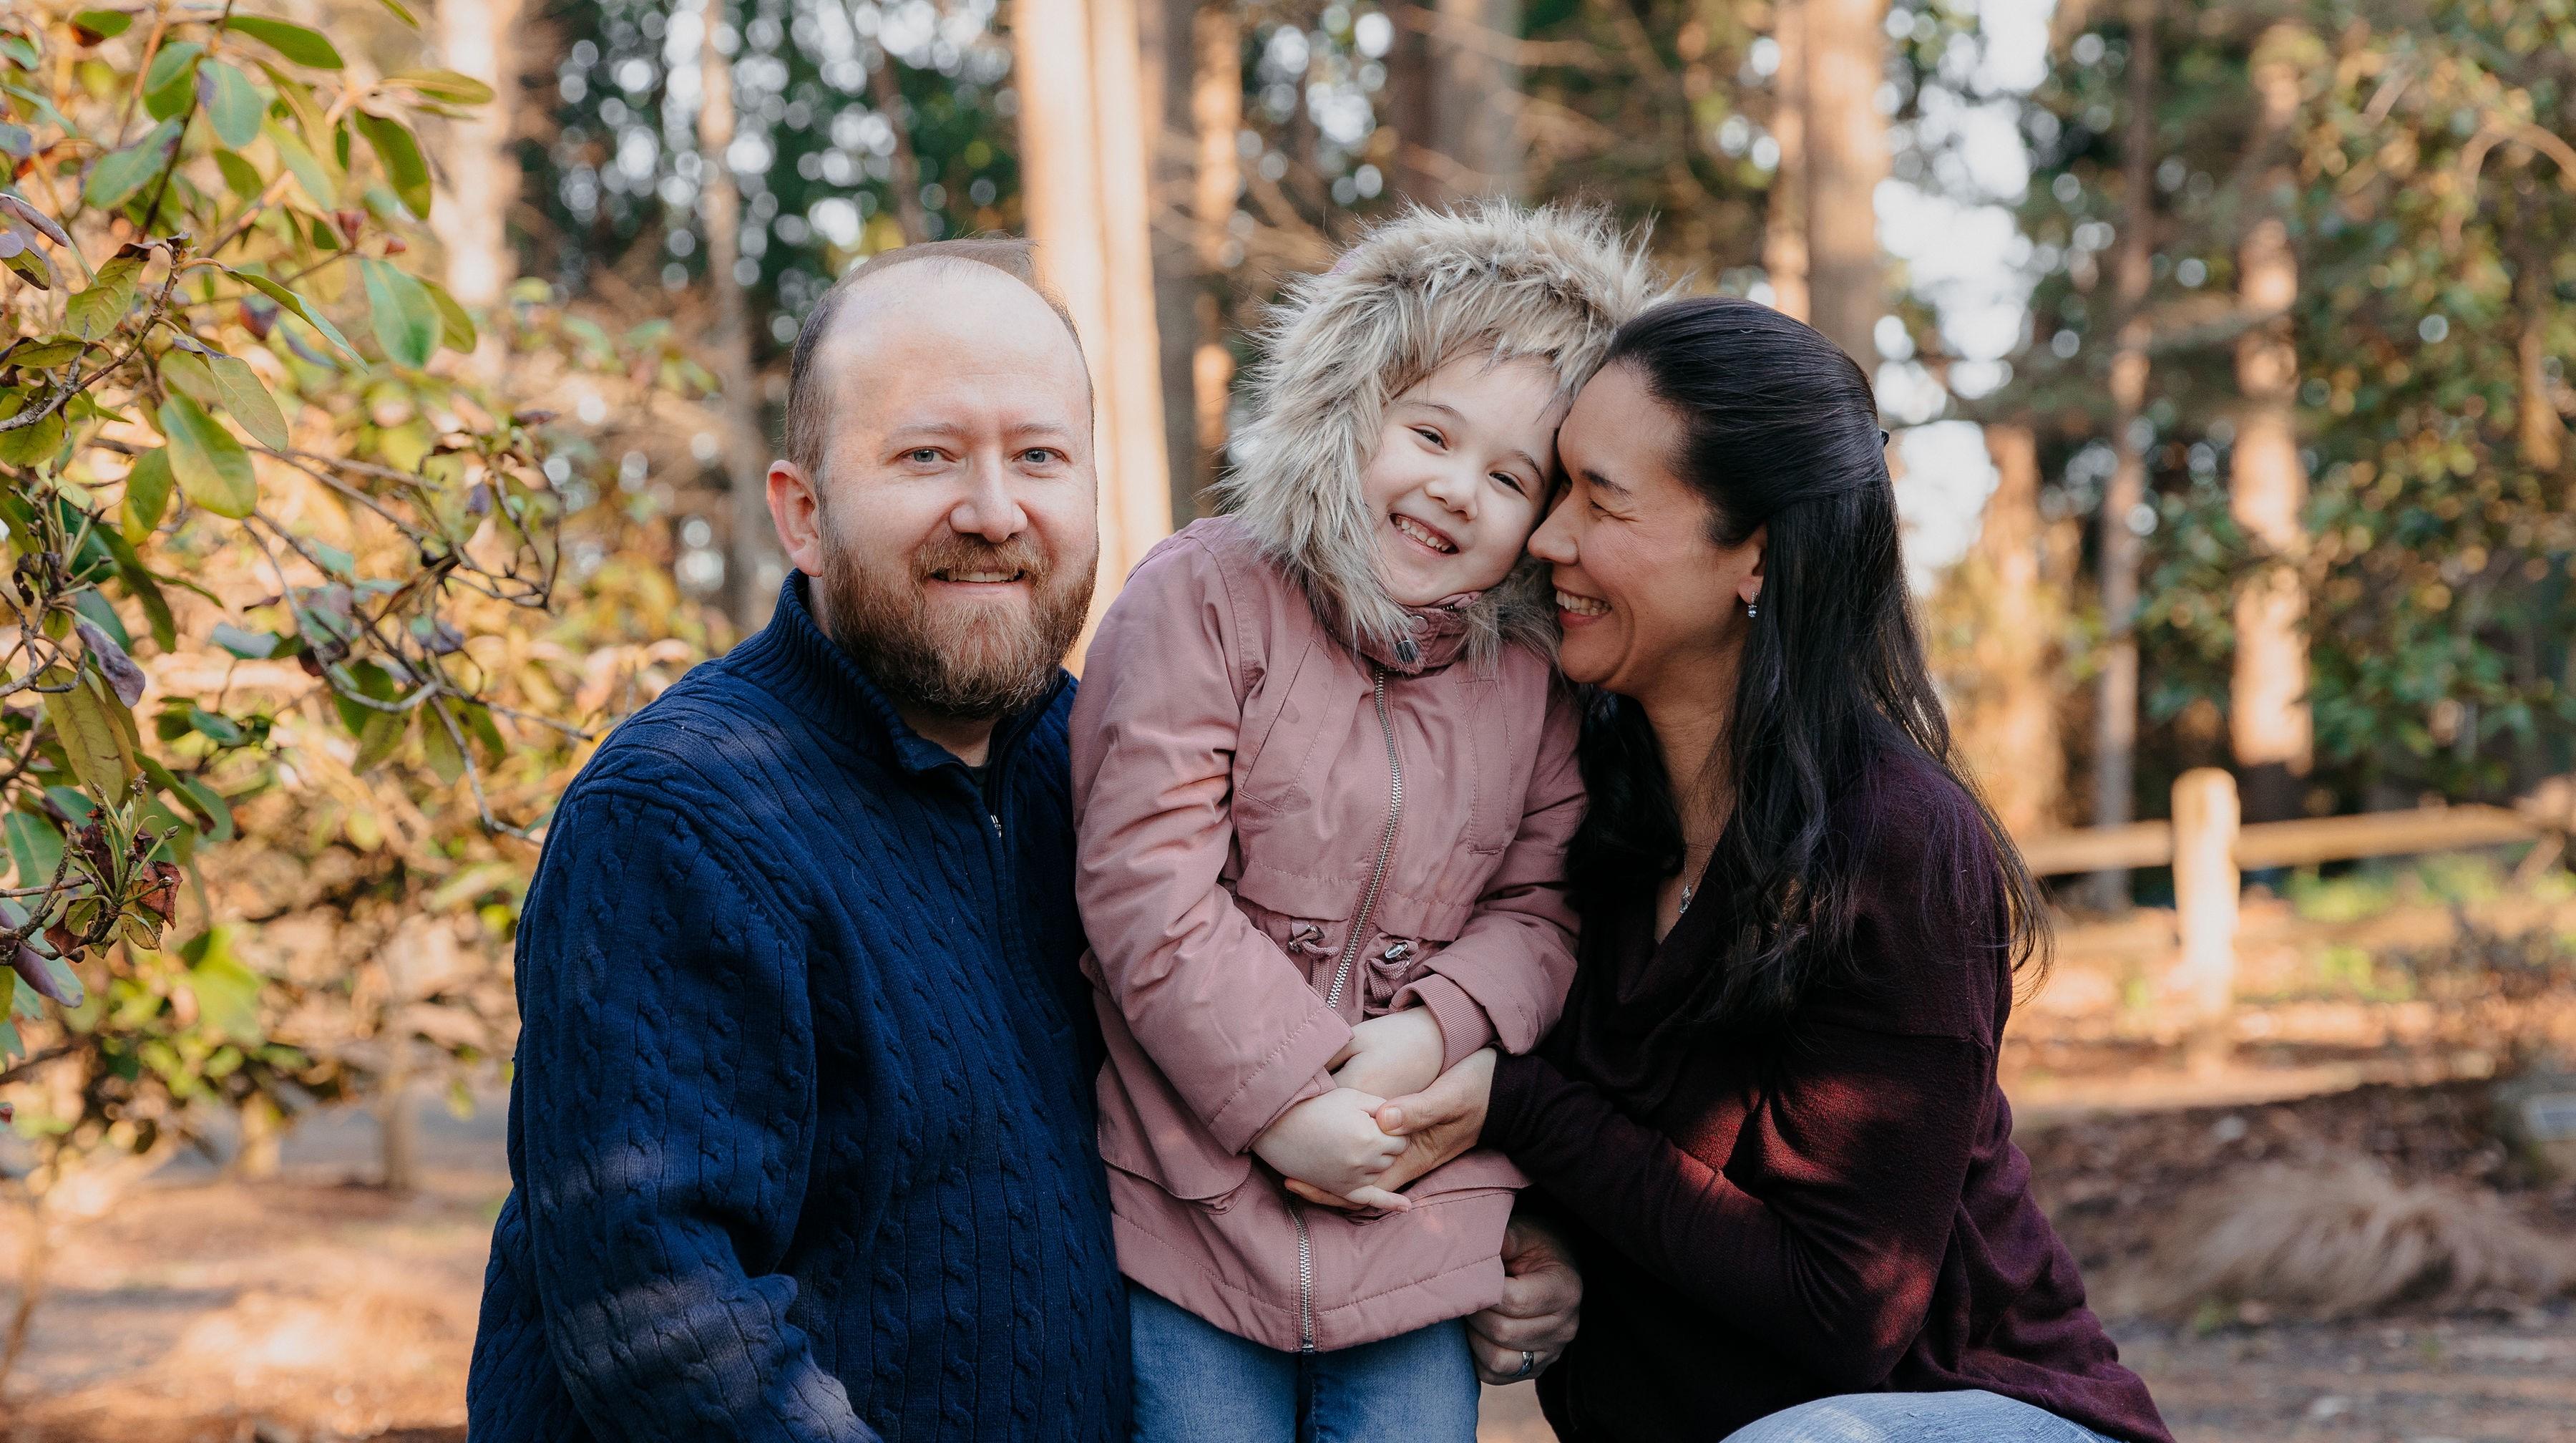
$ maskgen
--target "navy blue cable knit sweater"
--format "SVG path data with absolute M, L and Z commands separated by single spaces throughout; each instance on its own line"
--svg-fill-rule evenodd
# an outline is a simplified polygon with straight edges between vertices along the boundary
M 698 668 L 616 731 L 564 796 L 524 909 L 516 961 L 523 1029 L 508 1123 L 513 1190 L 497 1221 L 468 1393 L 474 1443 L 1119 1439 L 1128 1433 L 1130 1359 L 1091 1104 L 1098 1046 L 1076 965 L 1082 945 L 1073 899 L 1066 729 L 1072 682 L 997 729 L 983 791 L 958 759 L 917 735 L 811 619 L 802 576 L 791 576 L 772 624 L 724 657 Z

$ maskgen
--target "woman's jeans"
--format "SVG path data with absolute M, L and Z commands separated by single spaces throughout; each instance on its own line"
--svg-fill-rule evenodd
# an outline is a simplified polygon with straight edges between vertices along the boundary
M 1461 1319 L 1445 1322 L 1377 1342 L 1313 1355 L 1275 1350 L 1232 1335 L 1139 1286 L 1129 1285 L 1134 1365 L 1136 1443 L 1473 1443 L 1480 1392 Z
M 1982 1390 L 1948 1392 L 1851 1394 L 1816 1400 L 1761 1418 L 1730 1435 L 1724 1443 L 2112 1443 L 2098 1434 L 2037 1407 Z

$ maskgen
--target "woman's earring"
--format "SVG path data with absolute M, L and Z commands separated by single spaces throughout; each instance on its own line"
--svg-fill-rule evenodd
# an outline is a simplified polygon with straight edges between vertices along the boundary
M 1748 621 L 1757 615 L 1758 610 L 1756 600 L 1748 599 L 1746 603 Z

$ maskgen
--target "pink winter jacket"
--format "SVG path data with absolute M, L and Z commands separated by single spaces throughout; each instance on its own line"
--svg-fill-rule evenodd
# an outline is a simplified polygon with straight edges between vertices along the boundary
M 1418 1004 L 1433 1011 L 1451 1064 L 1486 1045 L 1524 1052 L 1556 1021 L 1573 973 L 1573 919 L 1562 884 L 1563 855 L 1582 812 L 1573 707 L 1541 655 L 1514 645 L 1484 670 L 1463 659 L 1459 610 L 1415 612 L 1411 659 L 1357 653 L 1324 627 L 1304 591 L 1230 518 L 1197 522 L 1147 554 L 1105 616 L 1090 650 L 1071 722 L 1078 892 L 1108 1058 L 1099 1079 L 1100 1129 L 1122 1271 L 1134 1281 L 1235 1334 L 1281 1350 L 1346 1348 L 1469 1314 L 1500 1299 L 1500 1246 L 1520 1174 L 1499 1153 L 1470 1152 L 1413 1184 L 1411 1211 L 1368 1219 L 1297 1203 L 1247 1149 L 1288 1107 L 1332 1088 L 1326 1068 L 1360 1019 Z

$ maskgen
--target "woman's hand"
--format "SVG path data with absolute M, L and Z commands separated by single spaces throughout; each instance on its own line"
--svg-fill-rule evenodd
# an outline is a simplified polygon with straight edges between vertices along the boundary
M 1298 1195 L 1339 1207 L 1400 1211 L 1410 1208 L 1409 1200 L 1379 1182 L 1387 1167 L 1404 1151 L 1405 1142 L 1382 1131 L 1376 1115 L 1385 1101 L 1374 1094 L 1340 1088 L 1291 1107 L 1252 1143 L 1253 1152 L 1284 1177 Z
M 1387 1098 L 1416 1093 L 1436 1081 L 1445 1050 L 1441 1028 L 1429 1009 L 1415 1007 L 1359 1022 L 1352 1030 L 1351 1040 L 1329 1065 L 1337 1085 Z
M 1501 1302 L 1468 1318 L 1470 1347 L 1483 1381 L 1499 1385 L 1532 1378 L 1561 1356 L 1577 1331 L 1583 1282 L 1560 1238 L 1542 1224 L 1516 1215 L 1507 1230 L 1502 1259 L 1507 1275 Z
M 1376 1110 L 1375 1124 L 1402 1149 L 1374 1180 L 1375 1189 L 1392 1195 L 1435 1168 L 1471 1150 L 1479 1140 L 1490 1096 L 1496 1052 L 1485 1048 L 1464 1059 L 1421 1092 L 1387 1101 Z M 1301 1198 L 1324 1206 L 1347 1207 L 1349 1203 L 1324 1189 L 1300 1185 L 1291 1174 L 1290 1190 Z

